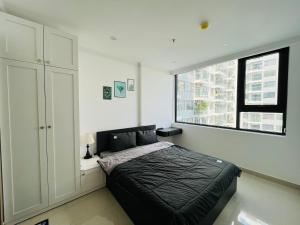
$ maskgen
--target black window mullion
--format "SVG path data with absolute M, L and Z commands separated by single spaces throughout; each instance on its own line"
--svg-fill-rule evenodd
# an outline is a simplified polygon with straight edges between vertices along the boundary
M 243 74 L 243 70 L 244 72 L 246 68 L 245 63 L 246 61 L 242 59 L 239 59 L 238 62 L 237 81 L 237 106 L 236 125 L 237 129 L 240 129 L 240 114 L 242 111 L 242 106 L 244 105 L 245 93 L 245 74 Z
M 175 78 L 174 84 L 175 86 L 175 122 L 177 122 L 177 88 L 178 80 L 178 76 L 176 73 Z
M 278 102 L 280 103 L 283 115 L 283 121 L 282 132 L 285 133 L 286 125 L 287 102 L 288 86 L 288 76 L 289 56 L 289 48 L 285 48 L 280 51 L 279 60 L 280 60 L 279 67 L 279 79 L 278 77 L 279 82 L 278 87 L 278 91 L 280 91 L 280 96 L 278 93 Z
M 238 83 L 237 92 L 238 96 L 237 101 L 237 128 L 240 129 L 240 113 L 243 112 L 280 113 L 283 115 L 282 133 L 285 133 L 286 123 L 287 96 L 287 80 L 288 72 L 289 52 L 289 48 L 284 48 L 277 50 L 257 55 L 244 58 L 238 60 Z M 246 69 L 246 61 L 255 58 L 261 57 L 267 55 L 274 54 L 279 53 L 278 83 L 277 98 L 277 105 L 245 105 L 245 91 Z
M 241 112 L 276 112 L 278 113 L 283 112 L 283 107 L 282 109 L 281 105 L 243 105 L 240 109 Z

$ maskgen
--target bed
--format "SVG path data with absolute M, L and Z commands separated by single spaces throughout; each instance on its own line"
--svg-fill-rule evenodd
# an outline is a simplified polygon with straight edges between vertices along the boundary
M 109 153 L 112 138 L 116 134 L 140 132 L 155 131 L 155 125 L 97 132 L 97 152 L 101 158 L 99 162 L 107 174 L 107 186 L 112 193 L 136 225 L 211 225 L 236 191 L 237 185 L 237 177 L 240 176 L 241 170 L 236 166 L 229 162 L 213 157 L 189 150 L 180 146 L 167 142 L 158 142 L 126 149 L 119 152 Z

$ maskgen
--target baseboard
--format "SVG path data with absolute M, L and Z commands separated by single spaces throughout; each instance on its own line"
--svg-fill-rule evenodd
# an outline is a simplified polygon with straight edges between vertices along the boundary
M 286 181 L 270 176 L 254 171 L 244 168 L 240 167 L 242 171 L 243 171 L 252 175 L 263 178 L 267 180 L 268 180 L 279 183 L 280 184 L 293 188 L 300 190 L 300 185 L 299 185 Z

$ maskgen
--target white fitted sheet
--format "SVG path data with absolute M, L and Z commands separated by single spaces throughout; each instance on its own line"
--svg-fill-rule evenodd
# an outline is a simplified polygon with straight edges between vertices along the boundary
M 156 151 L 167 148 L 175 144 L 168 142 L 158 142 L 152 144 L 140 146 L 132 148 L 117 152 L 105 152 L 101 153 L 101 157 L 98 161 L 98 162 L 108 175 L 110 174 L 115 167 L 130 160 L 150 153 Z

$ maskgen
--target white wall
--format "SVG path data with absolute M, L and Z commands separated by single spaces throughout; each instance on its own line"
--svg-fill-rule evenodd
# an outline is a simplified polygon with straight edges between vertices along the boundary
M 5 6 L 3 0 L 0 0 L 0 11 L 6 12 L 5 11 Z
M 174 119 L 174 103 L 174 77 L 168 72 L 159 70 L 144 66 L 141 66 L 141 102 L 140 100 L 141 125 L 156 124 L 157 128 L 164 127 L 170 127 Z M 173 142 L 173 137 L 157 137 L 162 141 L 166 141 Z
M 80 134 L 91 133 L 95 134 L 97 131 L 130 127 L 141 125 L 146 125 L 155 124 L 159 127 L 163 127 L 170 126 L 173 120 L 172 115 L 173 109 L 172 105 L 173 99 L 173 77 L 168 72 L 141 66 L 137 64 L 123 61 L 99 54 L 95 52 L 80 48 L 79 51 L 79 97 L 80 119 Z M 127 82 L 127 78 L 135 79 L 136 91 L 126 91 L 126 98 L 115 98 L 113 95 L 112 100 L 103 100 L 102 91 L 103 86 L 111 86 L 113 91 L 114 80 L 118 80 Z M 86 153 L 85 146 L 81 146 L 81 157 Z M 95 145 L 91 145 L 91 150 L 95 152 Z
M 118 98 L 114 97 L 114 81 L 122 81 L 127 82 L 127 78 L 137 79 L 137 65 L 119 61 L 98 55 L 87 52 L 81 51 L 79 53 L 79 90 L 80 112 L 80 126 L 81 132 L 95 132 L 101 130 L 113 129 L 137 125 L 137 115 L 138 111 L 137 98 L 137 91 L 126 91 L 126 98 Z M 102 86 L 108 86 L 112 87 L 112 100 L 103 100 L 102 91 L 103 91 Z
M 80 119 L 80 133 L 94 133 L 98 131 L 112 129 L 124 128 L 138 125 L 138 114 L 137 91 L 126 91 L 126 98 L 118 98 L 114 97 L 113 89 L 114 81 L 122 81 L 127 82 L 127 78 L 137 79 L 137 65 L 102 56 L 98 54 L 81 49 L 79 52 L 79 97 Z M 103 86 L 112 86 L 112 100 L 103 100 L 102 91 L 103 93 Z M 84 152 L 84 149 L 81 154 L 81 156 Z
M 173 114 L 174 80 L 174 76 L 169 75 L 169 72 L 157 70 L 152 68 L 146 67 L 143 66 L 141 70 L 141 125 L 155 124 L 159 127 L 170 127 L 173 121 Z
M 177 127 L 183 128 L 183 135 L 175 137 L 174 140 L 177 144 L 211 155 L 233 162 L 242 167 L 248 169 L 270 176 L 300 185 L 300 94 L 300 41 L 288 44 L 290 47 L 290 59 L 288 85 L 287 133 L 286 136 L 279 136 L 246 132 L 190 125 L 176 123 Z M 258 52 L 287 46 L 286 43 L 279 43 L 264 47 L 251 52 Z M 243 57 L 249 54 L 249 52 L 245 53 L 236 54 L 234 57 Z M 217 59 L 216 62 L 222 61 L 222 59 Z M 230 60 L 230 57 L 225 58 Z

